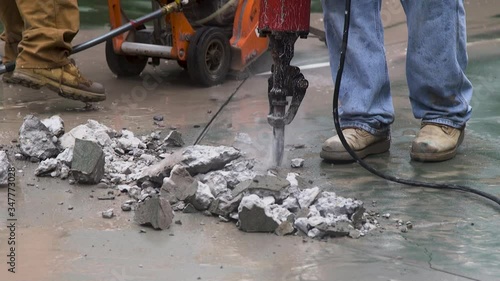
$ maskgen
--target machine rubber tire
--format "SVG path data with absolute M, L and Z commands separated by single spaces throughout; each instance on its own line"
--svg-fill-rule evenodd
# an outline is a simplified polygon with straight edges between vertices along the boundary
M 223 83 L 229 71 L 231 63 L 231 51 L 229 39 L 222 29 L 215 27 L 203 27 L 198 29 L 190 41 L 188 48 L 187 59 L 187 69 L 190 76 L 193 81 L 207 87 Z
M 110 70 L 119 77 L 129 77 L 138 76 L 144 70 L 146 66 L 148 61 L 148 57 L 138 56 L 133 56 L 119 55 L 114 52 L 112 40 L 107 40 L 105 48 L 106 61 Z

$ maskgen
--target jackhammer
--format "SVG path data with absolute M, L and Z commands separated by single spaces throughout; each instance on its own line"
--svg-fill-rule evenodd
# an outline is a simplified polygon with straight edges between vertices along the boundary
M 273 128 L 274 139 L 273 146 L 274 164 L 278 166 L 282 163 L 284 148 L 284 128 L 293 120 L 304 97 L 309 83 L 300 72 L 300 68 L 290 65 L 294 52 L 294 44 L 299 37 L 306 38 L 309 32 L 310 10 L 310 0 L 261 0 L 261 10 L 259 28 L 259 35 L 269 37 L 270 50 L 273 58 L 272 75 L 268 81 L 268 94 L 270 110 L 268 117 L 268 122 Z M 435 189 L 460 191 L 475 194 L 497 203 L 496 207 L 500 207 L 500 198 L 492 194 L 470 187 L 456 184 L 425 182 L 401 178 L 378 171 L 358 156 L 348 144 L 342 132 L 339 115 L 339 93 L 346 56 L 350 23 L 351 5 L 351 0 L 346 0 L 343 36 L 341 44 L 340 60 L 335 82 L 335 86 L 333 98 L 333 117 L 336 130 L 343 145 L 346 150 L 358 164 L 371 173 L 386 180 L 410 186 L 421 186 Z M 287 98 L 291 98 L 290 105 Z
M 298 38 L 306 38 L 309 32 L 310 18 L 310 0 L 261 0 L 260 5 L 259 32 L 259 36 L 267 36 L 269 39 L 269 47 L 273 61 L 272 70 L 271 68 L 272 75 L 268 80 L 268 94 L 270 111 L 268 117 L 268 122 L 273 128 L 273 159 L 276 166 L 280 166 L 283 158 L 285 126 L 292 122 L 305 95 L 308 86 L 308 82 L 298 67 L 289 65 L 294 55 L 294 44 Z

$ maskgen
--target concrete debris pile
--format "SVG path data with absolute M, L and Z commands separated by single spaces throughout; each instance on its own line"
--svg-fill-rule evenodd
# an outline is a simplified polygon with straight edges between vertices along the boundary
M 20 156 L 30 160 L 42 160 L 35 172 L 37 176 L 50 176 L 70 179 L 70 183 L 97 184 L 116 189 L 130 197 L 121 207 L 123 212 L 134 211 L 134 220 L 139 224 L 151 225 L 154 229 L 166 229 L 171 225 L 175 211 L 187 213 L 200 212 L 218 217 L 222 221 L 234 221 L 240 230 L 248 232 L 273 232 L 279 235 L 300 234 L 315 238 L 346 236 L 358 238 L 376 227 L 376 222 L 366 213 L 361 201 L 342 197 L 313 186 L 295 173 L 289 173 L 285 176 L 265 171 L 257 171 L 257 161 L 243 157 L 240 151 L 232 147 L 195 145 L 182 148 L 184 142 L 180 133 L 172 131 L 163 139 L 159 131 L 139 138 L 126 129 L 118 132 L 92 120 L 71 130 L 64 134 L 64 122 L 55 116 L 42 121 L 33 116 L 27 116 L 20 130 Z M 115 215 L 111 209 L 103 213 L 103 217 L 111 218 Z M 294 167 L 303 166 L 303 159 L 295 159 Z M 2 154 L 0 154 L 0 176 L 2 169 Z
M 25 119 L 19 133 L 20 153 L 16 155 L 17 159 L 29 160 L 33 162 L 41 162 L 35 172 L 37 176 L 59 177 L 63 179 L 70 178 L 70 182 L 77 182 L 87 184 L 95 184 L 101 182 L 113 185 L 135 182 L 147 167 L 158 162 L 169 155 L 171 147 L 171 141 L 166 139 L 162 141 L 158 132 L 153 133 L 149 136 L 138 138 L 130 131 L 124 130 L 118 132 L 91 119 L 85 124 L 76 127 L 64 134 L 64 122 L 58 115 L 47 119 L 41 120 L 29 114 Z M 174 134 L 177 138 L 175 145 L 181 144 L 180 134 Z

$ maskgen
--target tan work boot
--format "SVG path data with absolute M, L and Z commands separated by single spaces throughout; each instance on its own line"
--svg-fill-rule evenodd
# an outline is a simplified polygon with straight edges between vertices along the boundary
M 390 147 L 390 136 L 375 136 L 364 130 L 357 128 L 347 128 L 342 130 L 346 140 L 349 145 L 360 158 L 364 158 L 369 155 L 382 153 L 388 151 Z M 329 161 L 354 161 L 350 154 L 346 151 L 337 135 L 326 140 L 322 147 L 320 157 Z
M 423 123 L 419 132 L 413 142 L 410 154 L 412 159 L 412 160 L 424 162 L 435 162 L 448 160 L 455 157 L 458 146 L 462 143 L 464 136 L 464 129 L 457 129 L 446 125 L 431 123 Z
M 62 66 L 63 67 L 48 69 L 36 69 L 16 68 L 13 75 L 13 79 L 19 80 L 23 86 L 29 87 L 37 89 L 46 86 L 50 89 L 56 92 L 61 96 L 67 98 L 87 102 L 98 102 L 106 99 L 105 90 L 101 84 L 93 82 L 83 77 L 77 67 L 72 63 Z

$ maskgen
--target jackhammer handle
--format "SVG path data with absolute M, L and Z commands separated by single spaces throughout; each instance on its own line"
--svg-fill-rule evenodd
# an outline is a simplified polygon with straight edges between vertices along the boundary
M 136 28 L 144 24 L 145 23 L 163 16 L 179 9 L 181 5 L 176 1 L 164 6 L 157 10 L 151 13 L 137 19 L 131 21 L 103 35 L 80 44 L 73 47 L 71 53 L 71 54 L 75 54 L 95 46 L 99 44 L 104 42 L 110 38 L 113 38 L 121 34 Z M 0 75 L 13 71 L 15 68 L 15 62 L 10 62 L 0 66 Z

